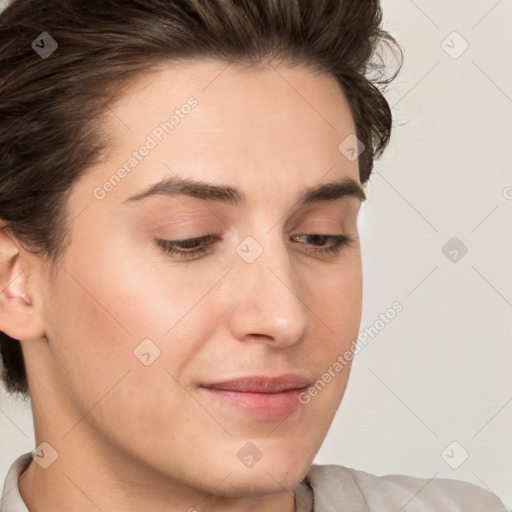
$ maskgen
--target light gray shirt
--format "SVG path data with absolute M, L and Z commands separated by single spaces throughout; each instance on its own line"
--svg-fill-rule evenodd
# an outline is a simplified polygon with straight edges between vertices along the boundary
M 425 479 L 399 475 L 376 476 L 362 471 L 337 465 L 313 465 L 304 479 L 296 488 L 296 512 L 486 512 L 508 512 L 501 500 L 491 493 L 475 485 L 451 479 Z M 18 482 L 19 476 L 28 466 L 31 460 L 31 453 L 26 453 L 17 459 L 10 468 L 5 481 L 2 500 L 0 506 L 0 512 L 29 512 L 19 493 Z

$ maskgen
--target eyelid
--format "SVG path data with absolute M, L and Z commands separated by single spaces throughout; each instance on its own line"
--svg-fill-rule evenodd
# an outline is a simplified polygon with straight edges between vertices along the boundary
M 168 253 L 184 260 L 188 258 L 199 259 L 200 256 L 215 250 L 215 246 L 220 237 L 218 235 L 209 234 L 198 237 L 185 239 L 173 240 L 156 239 L 157 245 L 162 249 L 164 253 Z M 350 236 L 345 234 L 315 233 L 300 233 L 289 237 L 292 239 L 307 237 L 321 239 L 334 240 L 334 244 L 328 247 L 318 246 L 315 244 L 306 244 L 310 246 L 307 250 L 308 254 L 326 256 L 337 256 L 344 247 L 352 245 L 356 240 Z M 188 245 L 198 246 L 193 248 L 180 248 L 179 245 Z M 199 245 L 202 240 L 209 242 L 207 244 Z

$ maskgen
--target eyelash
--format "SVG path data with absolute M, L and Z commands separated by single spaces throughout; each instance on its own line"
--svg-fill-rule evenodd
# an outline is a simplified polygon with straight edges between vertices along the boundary
M 164 253 L 175 255 L 183 259 L 195 259 L 209 252 L 215 242 L 219 238 L 212 235 L 204 235 L 206 236 L 182 240 L 171 240 L 157 239 L 157 243 Z M 344 247 L 351 245 L 355 240 L 345 235 L 309 234 L 302 234 L 300 235 L 293 235 L 292 238 L 298 238 L 309 237 L 315 239 L 321 239 L 331 240 L 335 243 L 329 247 L 325 248 L 318 248 L 308 249 L 308 253 L 312 255 L 322 255 L 335 256 L 339 254 Z M 194 248 L 186 248 L 187 244 L 195 246 L 202 242 L 206 242 L 205 244 Z M 179 247 L 179 245 L 185 245 L 185 250 Z

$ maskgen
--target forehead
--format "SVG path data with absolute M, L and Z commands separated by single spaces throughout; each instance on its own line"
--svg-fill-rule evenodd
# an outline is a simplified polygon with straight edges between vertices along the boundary
M 164 63 L 133 81 L 111 105 L 106 118 L 105 125 L 114 142 L 105 159 L 92 175 L 96 183 L 102 183 L 121 167 L 125 168 L 123 180 L 108 195 L 120 202 L 158 180 L 167 178 L 170 174 L 228 183 L 251 192 L 251 186 L 265 185 L 275 189 L 286 189 L 294 181 L 303 189 L 330 173 L 330 178 L 348 176 L 359 182 L 357 161 L 348 160 L 337 148 L 346 138 L 355 134 L 355 127 L 348 103 L 335 78 L 301 66 L 289 67 L 275 63 L 244 66 L 213 60 L 184 61 Z M 149 148 L 142 157 L 133 155 L 145 146 Z

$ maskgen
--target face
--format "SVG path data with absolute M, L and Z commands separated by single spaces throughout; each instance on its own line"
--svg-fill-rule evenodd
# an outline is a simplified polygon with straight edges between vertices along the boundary
M 333 367 L 357 337 L 361 314 L 362 282 L 357 220 L 361 200 L 357 195 L 359 180 L 357 161 L 346 158 L 337 146 L 356 131 L 348 105 L 335 80 L 302 67 L 264 66 L 245 68 L 209 60 L 169 64 L 136 80 L 111 109 L 106 125 L 117 141 L 105 158 L 75 184 L 68 201 L 70 242 L 54 276 L 42 272 L 40 284 L 43 321 L 47 340 L 26 349 L 37 435 L 53 441 L 63 454 L 86 460 L 101 452 L 103 466 L 124 463 L 133 479 L 150 474 L 186 486 L 228 496 L 278 492 L 295 486 L 305 475 L 329 427 L 346 387 L 350 364 Z M 306 192 L 334 182 L 330 195 Z

